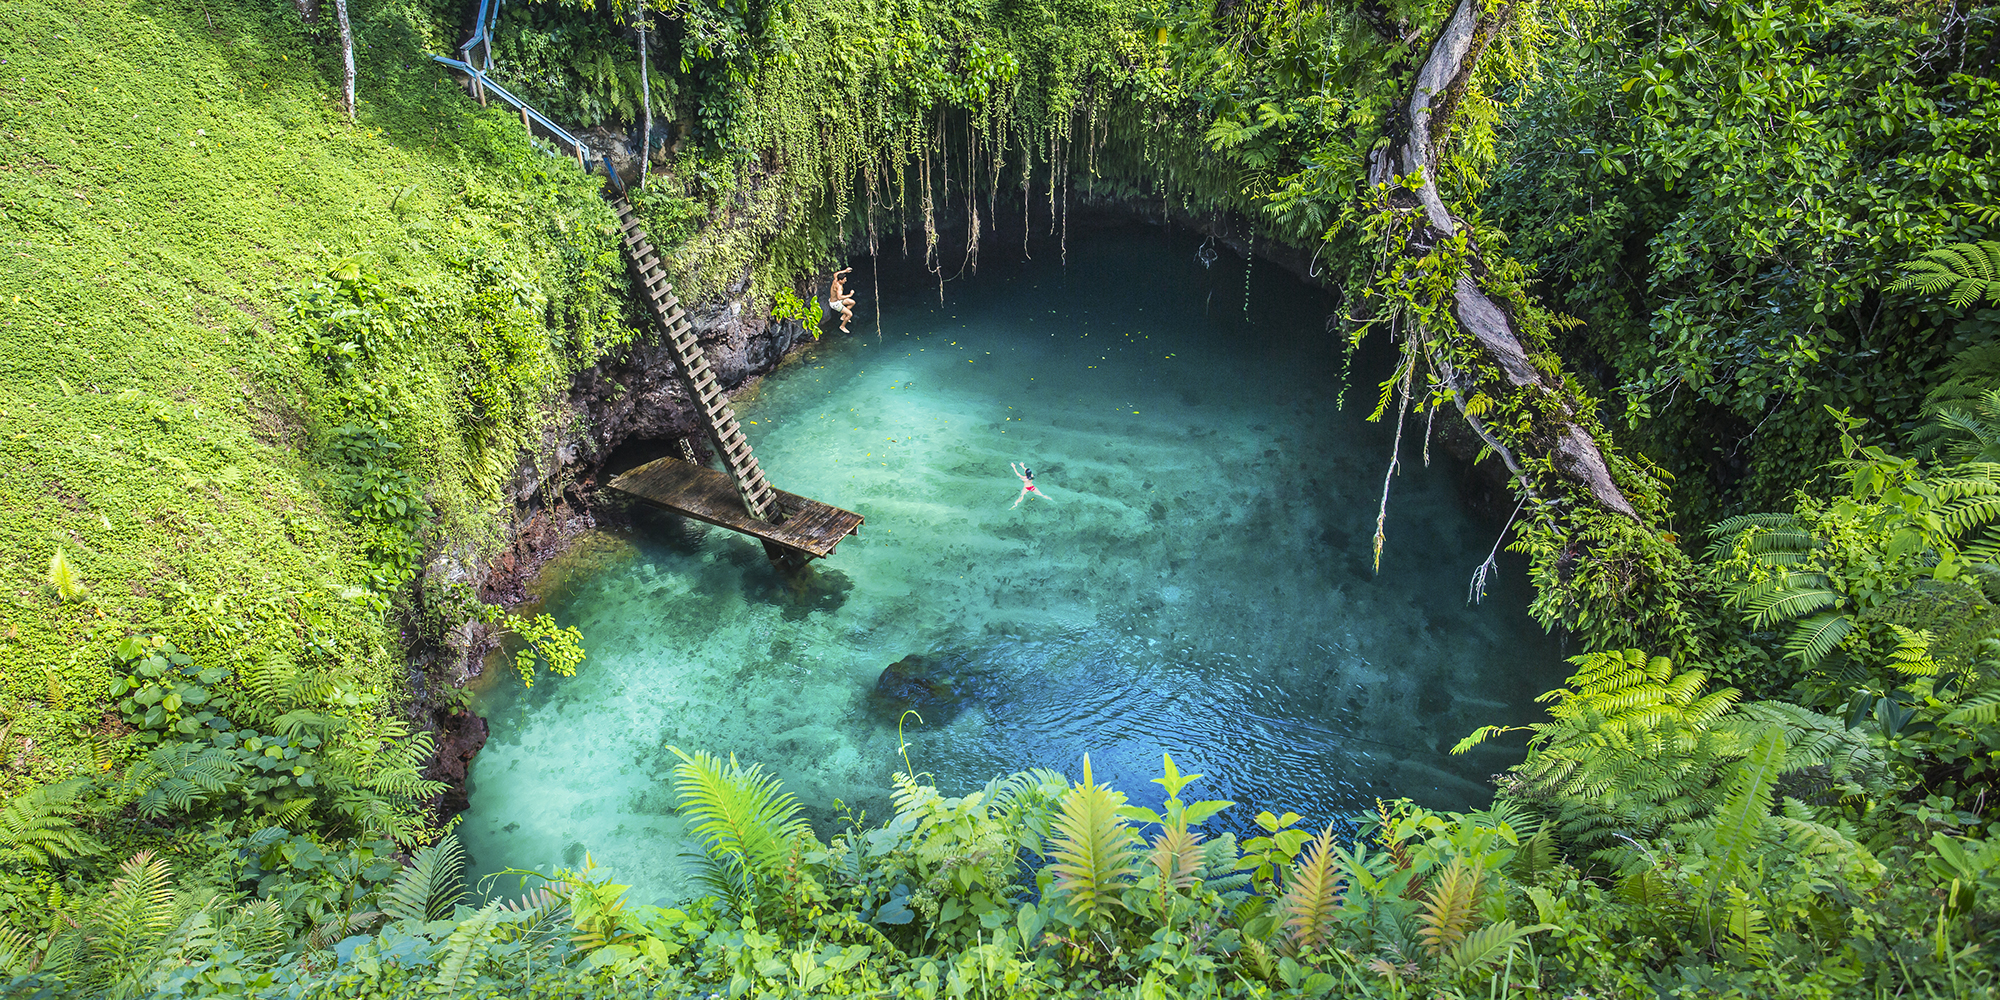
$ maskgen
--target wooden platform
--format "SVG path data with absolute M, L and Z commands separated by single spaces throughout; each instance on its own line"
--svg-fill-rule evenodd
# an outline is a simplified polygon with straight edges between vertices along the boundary
M 826 558 L 847 535 L 856 533 L 863 520 L 862 515 L 775 489 L 777 508 L 785 513 L 785 520 L 775 525 L 749 516 L 729 474 L 670 456 L 642 465 L 611 480 L 610 487 L 668 511 L 743 533 L 811 557 Z

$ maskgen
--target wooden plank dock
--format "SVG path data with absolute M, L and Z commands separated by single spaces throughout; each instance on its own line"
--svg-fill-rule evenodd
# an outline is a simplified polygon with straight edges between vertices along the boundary
M 785 518 L 776 524 L 750 517 L 731 475 L 671 456 L 647 463 L 612 479 L 610 487 L 665 510 L 749 535 L 810 557 L 822 558 L 832 554 L 839 541 L 857 532 L 864 519 L 862 515 L 773 488 L 776 505 Z

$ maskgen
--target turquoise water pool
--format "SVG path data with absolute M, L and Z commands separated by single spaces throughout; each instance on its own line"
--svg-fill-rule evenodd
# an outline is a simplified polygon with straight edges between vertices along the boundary
M 735 754 L 773 769 L 824 823 L 838 798 L 884 819 L 901 712 L 912 707 L 910 762 L 950 793 L 1014 769 L 1041 765 L 1076 773 L 1088 752 L 1097 774 L 1140 800 L 1157 800 L 1160 752 L 1206 776 L 1204 795 L 1326 820 L 1401 794 L 1438 809 L 1483 805 L 1489 776 L 1512 762 L 1502 750 L 1453 759 L 1442 752 L 1475 726 L 1536 718 L 1531 698 L 1561 681 L 1561 650 L 1527 618 L 1528 588 L 1515 562 L 1478 607 L 1467 604 L 1467 580 L 1498 537 L 1499 519 L 1468 514 L 1458 492 L 1467 470 L 1434 449 L 1426 469 L 1420 419 L 1405 430 L 1403 470 L 1393 488 L 1382 573 L 1371 573 L 1370 543 L 1392 429 L 1364 422 L 1387 359 L 1357 358 L 1345 410 L 1336 406 L 1345 363 L 1323 296 L 1260 264 L 1247 287 L 1241 262 L 1198 263 L 1195 240 L 1126 229 L 1070 238 L 1068 257 L 1002 262 L 990 251 L 980 276 L 945 286 L 885 281 L 879 340 L 867 283 L 853 335 L 832 334 L 771 375 L 738 414 L 775 485 L 865 514 L 865 528 L 801 579 L 771 569 L 756 541 L 664 515 L 640 515 L 633 530 L 591 538 L 548 579 L 547 609 L 582 630 L 589 657 L 575 678 L 496 684 L 478 704 L 493 732 L 474 768 L 462 835 L 478 869 L 607 863 L 647 901 L 686 892 L 667 745 Z M 1023 500 L 1009 462 L 1030 464 L 1044 497 Z

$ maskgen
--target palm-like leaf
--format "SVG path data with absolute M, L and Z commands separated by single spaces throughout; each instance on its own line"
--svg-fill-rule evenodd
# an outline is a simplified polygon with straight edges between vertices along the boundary
M 1483 868 L 1466 864 L 1462 857 L 1456 857 L 1440 874 L 1426 892 L 1423 908 L 1417 918 L 1422 927 L 1418 933 L 1426 951 L 1433 956 L 1441 956 L 1456 949 L 1478 921 L 1477 904 L 1483 878 Z
M 1851 615 L 1834 612 L 1823 612 L 1798 623 L 1786 643 L 1788 655 L 1796 657 L 1808 668 L 1817 667 L 1853 629 L 1854 620 Z
M 2000 241 L 1985 240 L 1972 243 L 1954 243 L 1927 252 L 1918 259 L 1905 264 L 1906 275 L 1890 286 L 1890 290 L 1912 290 L 1926 294 L 1949 290 L 1949 301 L 1954 308 L 1962 308 L 1984 299 L 2000 304 Z
M 1844 603 L 1845 596 L 1825 585 L 1825 577 L 1820 574 L 1796 573 L 1786 575 L 1784 587 L 1769 594 L 1744 602 L 1744 607 L 1750 612 L 1752 627 L 1767 628 L 1776 623 L 1800 618 Z
M 809 835 L 809 827 L 795 796 L 783 789 L 780 781 L 755 764 L 745 768 L 731 756 L 726 765 L 720 758 L 705 752 L 688 753 L 670 746 L 682 762 L 675 769 L 675 786 L 691 831 L 701 839 L 710 855 L 741 857 L 748 873 L 756 877 L 772 877 L 798 839 Z
M 434 990 L 446 996 L 455 996 L 477 977 L 481 961 L 496 942 L 494 931 L 501 918 L 501 903 L 495 899 L 453 928 L 439 957 L 431 985 Z
M 1288 935 L 1288 942 L 1295 951 L 1317 948 L 1328 939 L 1342 904 L 1343 883 L 1336 865 L 1337 853 L 1334 849 L 1334 827 L 1330 824 L 1306 847 L 1304 855 L 1291 867 L 1279 906 Z
M 1463 975 L 1499 964 L 1532 934 L 1554 928 L 1549 924 L 1537 924 L 1524 927 L 1516 925 L 1513 920 L 1503 920 L 1469 934 L 1446 953 L 1440 963 L 1441 970 L 1452 976 Z
M 33 937 L 0 922 L 0 975 L 11 978 L 28 975 L 35 971 L 37 950 Z
M 1054 877 L 1052 891 L 1068 900 L 1075 911 L 1088 920 L 1108 916 L 1111 908 L 1124 906 L 1118 894 L 1128 887 L 1135 872 L 1139 837 L 1117 812 L 1127 799 L 1122 793 L 1096 783 L 1086 754 L 1083 781 L 1065 793 L 1053 825 L 1055 834 L 1047 854 L 1055 861 L 1049 868 Z
M 81 965 L 78 985 L 84 986 L 88 995 L 127 997 L 150 992 L 147 980 L 157 962 L 159 943 L 174 923 L 175 895 L 169 864 L 149 851 L 140 851 L 121 865 L 121 875 L 111 883 L 84 934 L 89 946 L 89 960 Z
M 1721 806 L 1712 817 L 1704 836 L 1714 847 L 1715 864 L 1712 870 L 1719 876 L 1711 888 L 1746 871 L 1754 848 L 1763 836 L 1771 811 L 1776 783 L 1784 768 L 1786 744 L 1782 729 L 1777 726 L 1767 727 L 1749 754 L 1739 765 Z
M 464 894 L 462 874 L 465 862 L 463 850 L 455 835 L 447 834 L 436 843 L 414 852 L 410 862 L 381 894 L 378 908 L 392 920 L 430 921 L 448 917 Z
M 1886 779 L 1886 762 L 1879 751 L 1861 731 L 1848 728 L 1843 721 L 1787 702 L 1765 701 L 1743 704 L 1738 711 L 1741 719 L 1752 727 L 1744 733 L 1741 742 L 1751 746 L 1764 727 L 1775 725 L 1783 732 L 1787 749 L 1783 770 L 1789 774 L 1813 767 L 1825 767 L 1836 778 L 1857 775 L 1866 780 Z
M 1926 451 L 1934 451 L 1946 459 L 1962 463 L 1976 462 L 1989 463 L 2000 462 L 2000 388 L 1985 388 L 1972 393 L 1969 387 L 1946 385 L 1932 392 L 1927 409 L 1934 408 L 1935 421 L 1912 432 L 1912 439 Z M 1945 399 L 1960 396 L 1957 401 L 1968 405 L 1948 405 Z
M 1945 716 L 1944 722 L 1953 725 L 1972 725 L 1989 726 L 2000 722 L 2000 692 L 1987 692 L 1968 699 Z
M 1182 828 L 1165 829 L 1154 841 L 1151 850 L 1147 852 L 1144 864 L 1149 873 L 1158 878 L 1162 892 L 1184 890 L 1192 887 L 1200 880 L 1204 867 L 1204 854 L 1200 835 Z

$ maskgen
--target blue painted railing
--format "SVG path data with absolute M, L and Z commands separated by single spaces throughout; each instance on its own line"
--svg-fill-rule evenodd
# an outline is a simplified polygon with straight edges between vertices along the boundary
M 479 68 L 464 60 L 434 54 L 433 60 L 473 77 L 482 89 L 515 108 L 561 143 L 577 150 L 582 150 L 582 144 L 576 137 L 534 109 L 523 100 L 493 81 Z
M 491 69 L 492 65 L 490 28 L 498 13 L 498 0 L 481 0 L 476 14 L 473 36 L 459 48 L 461 60 L 469 64 L 472 60 L 472 50 L 484 42 L 485 46 L 482 55 L 482 69 Z
M 461 58 L 433 55 L 434 61 L 466 74 L 472 82 L 476 92 L 482 94 L 489 93 L 521 112 L 525 124 L 539 125 L 553 140 L 570 148 L 581 166 L 590 167 L 593 155 L 577 137 L 548 118 L 485 74 L 492 66 L 490 25 L 497 16 L 499 0 L 480 0 L 473 35 L 459 50 Z M 605 155 L 596 155 L 594 159 L 603 166 L 610 183 L 622 194 L 625 187 Z M 483 45 L 481 65 L 472 63 L 473 50 Z

